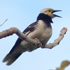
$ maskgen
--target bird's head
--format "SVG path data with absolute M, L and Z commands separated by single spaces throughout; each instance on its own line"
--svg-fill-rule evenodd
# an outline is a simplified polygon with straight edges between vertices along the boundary
M 53 14 L 53 13 L 61 11 L 62 10 L 55 10 L 50 8 L 46 8 L 40 11 L 42 12 L 39 13 L 43 13 L 51 17 L 52 18 L 56 17 L 60 17 L 60 18 L 62 17 L 55 14 Z

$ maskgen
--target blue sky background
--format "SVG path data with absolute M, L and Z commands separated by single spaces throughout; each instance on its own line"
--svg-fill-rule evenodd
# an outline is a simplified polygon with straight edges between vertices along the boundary
M 36 19 L 40 11 L 44 8 L 52 8 L 56 10 L 61 10 L 63 11 L 55 14 L 57 14 L 63 17 L 61 18 L 54 18 L 53 21 L 54 23 L 52 25 L 53 30 L 53 34 L 51 38 L 48 43 L 52 43 L 59 35 L 60 31 L 63 27 L 67 27 L 68 29 L 68 30 L 62 41 L 61 40 L 60 44 L 52 49 L 42 49 L 40 48 L 32 52 L 26 52 L 21 55 L 12 65 L 8 66 L 7 67 L 6 63 L 1 62 L 6 55 L 11 49 L 15 43 L 16 39 L 17 41 L 18 36 L 14 34 L 14 35 L 1 39 L 0 40 L 0 70 L 46 70 L 53 69 L 55 70 L 57 66 L 58 67 L 59 67 L 62 61 L 65 60 L 70 60 L 70 0 L 64 0 L 66 1 L 62 0 L 0 0 L 0 24 L 2 24 L 7 18 L 8 20 L 4 25 L 0 27 L 0 32 L 2 32 L 4 30 L 8 29 L 12 27 L 16 27 L 22 31 L 30 24 L 36 21 Z M 69 66 L 64 70 L 69 70 L 70 68 L 70 66 Z

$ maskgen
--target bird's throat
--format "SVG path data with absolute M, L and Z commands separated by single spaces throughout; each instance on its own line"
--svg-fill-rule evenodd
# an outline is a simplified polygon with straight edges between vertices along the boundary
M 53 22 L 50 16 L 46 15 L 47 14 L 40 13 L 37 18 L 37 22 L 38 20 L 42 20 L 46 23 L 49 23 L 47 24 L 53 23 Z

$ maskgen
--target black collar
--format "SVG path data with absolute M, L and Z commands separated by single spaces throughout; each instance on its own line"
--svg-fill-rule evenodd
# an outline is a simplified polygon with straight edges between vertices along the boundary
M 43 13 L 40 13 L 37 18 L 37 22 L 39 20 L 43 20 L 44 22 L 49 24 L 52 23 L 53 23 L 53 22 L 50 16 L 47 15 Z

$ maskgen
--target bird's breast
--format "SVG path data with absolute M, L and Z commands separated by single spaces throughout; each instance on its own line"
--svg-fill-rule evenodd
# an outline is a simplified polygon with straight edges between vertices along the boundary
M 40 40 L 39 41 L 43 44 L 46 44 L 47 40 L 48 41 L 52 34 L 52 28 L 47 26 L 46 23 L 45 23 L 41 20 L 40 20 L 36 23 L 38 23 L 36 26 L 35 30 L 34 31 L 29 33 L 27 36 L 34 39 L 36 38 Z M 28 51 L 32 51 L 32 50 L 36 49 L 37 46 L 31 44 L 25 41 L 24 41 L 20 44 L 24 47 L 27 48 Z
M 45 45 L 48 41 L 52 35 L 52 28 L 51 27 L 47 27 L 44 32 L 42 36 L 41 36 L 39 40 L 41 41 L 41 43 Z

